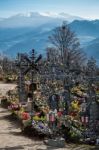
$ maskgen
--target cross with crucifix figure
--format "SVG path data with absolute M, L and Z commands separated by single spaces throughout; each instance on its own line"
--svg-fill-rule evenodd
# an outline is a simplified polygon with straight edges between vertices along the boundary
M 21 69 L 19 70 L 24 70 L 22 71 L 22 75 L 26 76 L 25 75 L 30 71 L 31 71 L 31 79 L 32 89 L 31 87 L 32 95 L 32 107 L 31 114 L 34 109 L 34 105 L 33 94 L 34 90 L 33 85 L 33 80 L 35 71 L 38 72 L 39 71 L 38 66 L 38 62 L 41 60 L 42 56 L 43 55 L 39 55 L 36 59 L 34 50 L 33 48 L 32 52 L 31 57 L 27 56 L 26 54 L 22 54 L 23 59 L 22 62 L 20 60 L 17 64 L 17 66 Z

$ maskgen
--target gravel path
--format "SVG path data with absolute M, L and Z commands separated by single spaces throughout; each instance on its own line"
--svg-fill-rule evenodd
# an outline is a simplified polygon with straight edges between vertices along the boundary
M 34 141 L 34 140 L 24 136 L 21 133 L 21 131 L 17 124 L 17 122 L 15 125 L 15 121 L 14 121 L 10 119 L 10 115 L 8 111 L 2 108 L 0 108 L 0 150 L 23 150 L 21 149 L 28 150 L 37 150 L 46 149 L 46 145 L 45 147 L 42 141 Z
M 42 140 L 36 140 L 33 138 L 27 137 L 24 135 L 22 135 L 20 128 L 18 124 L 17 120 L 13 119 L 10 118 L 12 118 L 10 113 L 5 109 L 0 107 L 0 150 L 88 150 L 90 149 L 86 146 L 82 145 L 79 146 L 74 144 L 70 145 L 66 145 L 66 148 L 59 148 L 59 149 L 57 148 L 49 147 L 44 144 Z M 16 85 L 14 85 L 0 84 L 0 91 L 2 91 L 2 94 L 5 95 L 6 91 L 10 89 L 10 88 L 14 88 L 12 87 Z
M 8 84 L 0 83 L 0 94 L 3 96 L 5 96 L 7 91 L 8 91 L 15 88 L 16 86 L 16 84 Z
M 34 141 L 34 140 L 29 138 L 22 135 L 21 132 L 20 128 L 17 123 L 17 120 L 16 122 L 12 120 L 11 121 L 11 116 L 9 112 L 8 111 L 8 110 L 1 108 L 0 109 L 0 150 L 23 150 L 21 149 L 28 150 L 39 150 L 46 149 L 46 145 L 45 147 L 42 141 Z M 4 96 L 8 90 L 12 89 L 17 85 L 13 84 L 6 84 L 0 83 L 0 91 L 1 95 L 3 95 Z

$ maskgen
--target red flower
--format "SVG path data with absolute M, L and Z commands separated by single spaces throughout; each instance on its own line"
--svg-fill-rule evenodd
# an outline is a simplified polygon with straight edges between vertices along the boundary
M 60 111 L 57 113 L 60 118 L 62 116 L 62 112 Z
M 23 120 L 27 120 L 31 118 L 30 117 L 29 113 L 23 112 L 22 114 L 22 118 Z

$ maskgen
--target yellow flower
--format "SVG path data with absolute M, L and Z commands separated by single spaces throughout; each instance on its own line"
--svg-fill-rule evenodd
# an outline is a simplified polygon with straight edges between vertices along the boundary
M 76 100 L 72 102 L 71 103 L 72 109 L 77 110 L 79 110 L 79 105 L 77 100 Z

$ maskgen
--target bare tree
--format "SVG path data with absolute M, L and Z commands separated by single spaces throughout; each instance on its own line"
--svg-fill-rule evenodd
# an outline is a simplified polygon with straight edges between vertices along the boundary
M 58 27 L 53 30 L 53 34 L 49 37 L 50 42 L 53 44 L 58 51 L 61 57 L 62 64 L 63 62 L 65 65 L 70 64 L 73 62 L 74 65 L 74 62 L 80 63 L 80 64 L 84 61 L 82 60 L 86 58 L 85 57 L 84 53 L 81 50 L 79 41 L 74 32 L 72 32 L 68 25 L 65 23 L 63 23 L 61 27 Z

